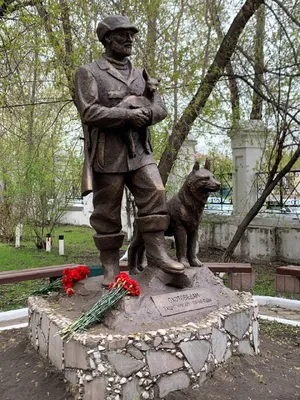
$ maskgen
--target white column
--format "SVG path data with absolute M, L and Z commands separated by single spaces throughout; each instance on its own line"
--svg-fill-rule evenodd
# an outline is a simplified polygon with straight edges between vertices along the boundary
M 46 252 L 51 252 L 51 234 L 46 234 Z
M 255 181 L 255 173 L 259 171 L 259 167 L 262 157 L 262 146 L 265 129 L 264 124 L 259 120 L 252 120 L 248 121 L 240 121 L 239 124 L 232 128 L 230 135 L 231 140 L 233 164 L 233 211 L 234 215 L 245 215 L 250 209 L 256 200 L 257 196 Z
M 20 242 L 22 234 L 22 230 L 23 226 L 21 223 L 18 223 L 15 230 L 15 246 L 16 248 L 20 248 Z
M 64 255 L 64 235 L 59 235 L 59 255 Z

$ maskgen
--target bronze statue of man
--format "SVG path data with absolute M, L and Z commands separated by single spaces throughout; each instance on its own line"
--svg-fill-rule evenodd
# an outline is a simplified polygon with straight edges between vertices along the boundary
M 93 200 L 94 210 L 90 219 L 91 225 L 95 230 L 94 241 L 100 253 L 100 258 L 104 271 L 103 285 L 107 286 L 119 272 L 119 250 L 122 245 L 124 236 L 121 232 L 121 202 L 125 184 L 134 196 L 138 211 L 136 222 L 145 242 L 148 264 L 159 268 L 168 273 L 180 274 L 184 272 L 184 266 L 168 257 L 164 245 L 164 233 L 169 223 L 166 206 L 165 191 L 157 166 L 151 153 L 150 137 L 146 133 L 149 126 L 161 121 L 168 115 L 161 96 L 155 90 L 150 100 L 144 102 L 146 83 L 142 70 L 133 67 L 128 57 L 131 56 L 133 39 L 138 30 L 125 16 L 109 16 L 99 23 L 97 29 L 98 40 L 106 47 L 103 55 L 96 61 L 79 68 L 76 74 L 75 85 L 76 104 L 84 127 L 88 161 L 92 171 Z M 128 135 L 135 152 L 128 147 Z

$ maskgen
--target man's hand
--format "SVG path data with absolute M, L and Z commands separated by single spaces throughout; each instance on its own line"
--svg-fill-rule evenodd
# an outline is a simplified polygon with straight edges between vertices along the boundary
M 132 126 L 140 128 L 148 123 L 151 117 L 151 112 L 149 109 L 145 108 L 137 108 L 139 109 L 128 110 L 128 114 L 129 116 L 128 120 Z

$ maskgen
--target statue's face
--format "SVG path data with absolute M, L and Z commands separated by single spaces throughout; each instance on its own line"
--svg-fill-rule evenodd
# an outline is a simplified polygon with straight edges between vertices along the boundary
M 106 40 L 107 44 L 111 51 L 117 55 L 126 56 L 130 56 L 132 52 L 132 48 L 133 38 L 135 33 L 131 30 L 124 29 L 120 29 L 120 30 L 113 31 L 108 37 Z

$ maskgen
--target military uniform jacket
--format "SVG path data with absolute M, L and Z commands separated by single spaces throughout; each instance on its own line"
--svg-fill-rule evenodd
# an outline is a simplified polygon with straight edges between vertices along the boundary
M 126 128 L 125 121 L 128 110 L 116 107 L 124 98 L 130 95 L 142 96 L 144 92 L 146 83 L 142 75 L 142 70 L 131 67 L 131 73 L 127 80 L 102 56 L 101 59 L 81 67 L 77 71 L 75 81 L 75 92 L 76 104 L 84 126 L 86 145 L 85 156 L 89 158 L 88 164 L 96 171 L 106 173 L 122 173 L 135 170 L 154 162 L 152 154 L 147 154 L 145 146 L 142 142 L 140 133 L 135 132 L 134 137 L 136 154 L 136 158 L 130 158 L 124 137 Z M 149 124 L 152 125 L 164 119 L 167 114 L 165 106 L 159 94 L 155 91 L 150 106 L 152 117 Z

